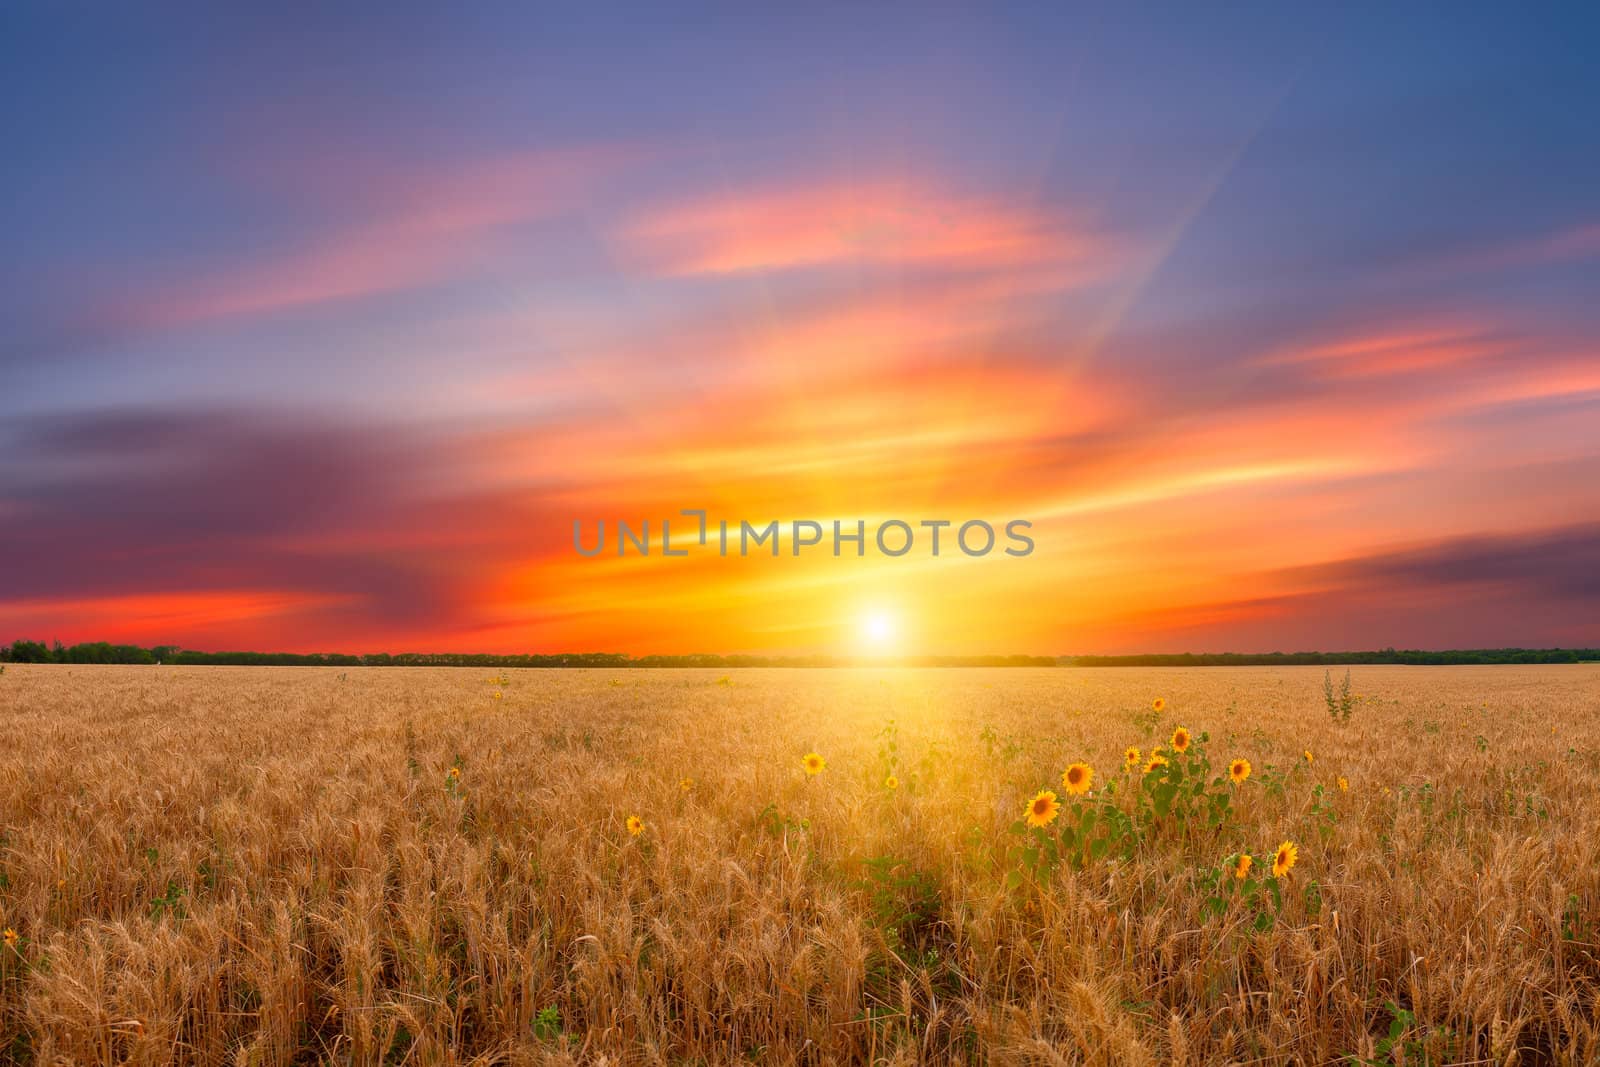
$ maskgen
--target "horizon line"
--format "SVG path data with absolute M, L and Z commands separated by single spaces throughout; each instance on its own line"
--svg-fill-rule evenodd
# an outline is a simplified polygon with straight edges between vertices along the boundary
M 831 653 L 654 653 L 638 655 L 621 652 L 375 652 L 359 653 L 189 649 L 174 645 L 146 646 L 97 641 L 72 644 L 19 639 L 0 647 L 0 662 L 72 665 L 230 665 L 565 667 L 610 669 L 676 667 L 747 667 L 1090 666 L 1369 665 L 1399 664 L 1546 663 L 1600 661 L 1600 649 L 1558 646 L 1546 647 L 1508 646 L 1481 648 L 1260 651 L 1037 654 L 1013 653 L 858 655 Z

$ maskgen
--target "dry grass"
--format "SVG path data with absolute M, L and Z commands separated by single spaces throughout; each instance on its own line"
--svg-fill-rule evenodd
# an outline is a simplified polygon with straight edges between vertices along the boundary
M 0 955 L 0 1059 L 90 1063 L 788 1063 L 969 1061 L 1054 1064 L 1334 1063 L 1347 1053 L 1395 1063 L 1600 1063 L 1600 668 L 1355 668 L 1362 703 L 1346 727 L 1329 722 L 1318 669 L 822 671 L 509 672 L 502 686 L 485 670 L 10 667 L 0 679 L 1 923 L 19 935 Z M 1097 786 L 1121 778 L 1122 748 L 1165 739 L 1175 723 L 1209 733 L 1213 763 L 1243 754 L 1256 768 L 1223 827 L 1154 826 L 1131 861 L 1110 858 L 1008 889 L 1023 804 L 1075 759 L 1093 764 Z M 1258 932 L 1237 907 L 1207 916 L 1202 872 L 1244 847 L 1261 857 L 1285 837 L 1301 845 L 1279 916 Z M 885 788 L 886 722 L 894 719 L 896 791 Z M 800 757 L 815 749 L 828 769 L 807 778 Z M 1380 1054 L 1393 1018 L 1402 1009 L 1400 1041 Z M 1278 797 L 1268 783 L 1301 760 Z M 1314 784 L 1337 818 L 1316 815 Z

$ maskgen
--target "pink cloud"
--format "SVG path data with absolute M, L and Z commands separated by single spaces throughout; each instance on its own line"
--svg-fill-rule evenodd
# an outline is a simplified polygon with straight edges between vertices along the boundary
M 647 214 L 627 231 L 626 241 L 661 273 L 669 275 L 724 274 L 848 263 L 988 269 L 1049 267 L 1064 272 L 1063 280 L 1101 275 L 1116 246 L 1108 237 L 1071 219 L 1020 207 L 1011 201 L 952 193 L 912 181 L 876 180 L 867 182 L 806 185 L 741 192 L 666 207 Z
M 268 314 L 379 294 L 419 289 L 491 262 L 513 249 L 506 237 L 514 228 L 556 217 L 582 203 L 591 185 L 621 168 L 635 153 L 621 148 L 533 151 L 475 161 L 441 172 L 370 169 L 371 163 L 329 174 L 324 167 L 290 187 L 297 197 L 317 201 L 330 192 L 357 200 L 342 211 L 356 220 L 283 250 L 257 255 L 242 249 L 238 266 L 209 275 L 149 289 L 106 316 L 118 324 L 153 328 Z
M 1508 348 L 1508 337 L 1482 326 L 1464 322 L 1442 322 L 1433 324 L 1408 323 L 1395 327 L 1363 328 L 1333 340 L 1297 346 L 1271 354 L 1260 361 L 1263 365 L 1300 365 L 1313 367 L 1320 376 L 1331 380 L 1381 377 L 1444 369 L 1502 353 Z

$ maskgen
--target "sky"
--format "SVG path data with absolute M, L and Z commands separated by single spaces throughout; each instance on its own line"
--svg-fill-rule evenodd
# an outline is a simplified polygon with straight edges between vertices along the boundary
M 0 637 L 306 651 L 1078 653 L 1600 645 L 1600 68 L 1591 62 L 1596 16 L 1576 10 L 1212 7 L 679 6 L 586 12 L 526 5 L 262 7 L 16 4 L 0 15 Z M 698 507 L 713 521 L 887 521 L 1031 521 L 1033 553 L 797 555 L 580 556 L 572 530 L 673 519 Z

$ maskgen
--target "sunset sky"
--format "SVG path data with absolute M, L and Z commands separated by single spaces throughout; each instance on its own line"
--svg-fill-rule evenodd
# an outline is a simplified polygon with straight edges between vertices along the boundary
M 1133 16 L 1036 4 L 974 12 L 883 4 L 783 13 L 768 5 L 543 16 L 532 7 L 263 7 L 254 15 L 200 7 L 39 4 L 0 12 L 0 638 L 123 641 L 219 650 L 1048 653 L 1600 644 L 1600 78 L 1593 23 L 1519 11 L 1215 5 Z M 1031 557 L 906 557 L 580 558 L 572 521 L 659 520 L 702 507 L 716 520 L 1031 519 Z

